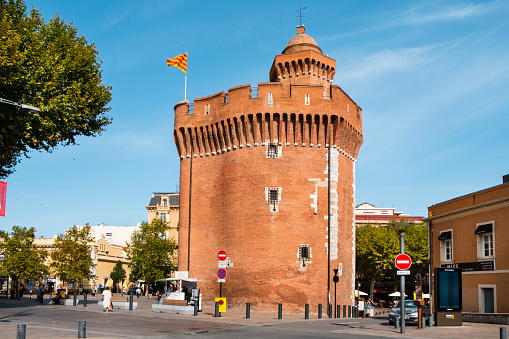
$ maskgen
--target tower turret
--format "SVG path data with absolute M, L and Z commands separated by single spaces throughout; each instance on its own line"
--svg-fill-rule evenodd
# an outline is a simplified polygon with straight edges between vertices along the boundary
M 298 26 L 296 35 L 292 37 L 281 54 L 276 56 L 272 65 L 269 75 L 271 82 L 281 82 L 289 97 L 292 85 L 322 85 L 325 98 L 330 97 L 330 83 L 332 83 L 336 66 L 336 61 L 323 54 L 321 49 L 312 37 L 305 33 L 305 26 Z

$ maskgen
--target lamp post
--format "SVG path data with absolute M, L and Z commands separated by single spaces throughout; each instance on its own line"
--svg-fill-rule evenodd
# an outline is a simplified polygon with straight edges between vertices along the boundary
M 335 289 L 334 306 L 334 318 L 337 318 L 337 301 L 336 297 L 337 293 L 337 284 L 339 280 L 338 273 L 339 269 L 333 269 L 334 273 L 333 281 L 335 284 Z

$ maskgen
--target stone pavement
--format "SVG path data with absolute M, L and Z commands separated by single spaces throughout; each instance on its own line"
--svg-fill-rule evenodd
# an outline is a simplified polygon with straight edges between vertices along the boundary
M 134 298 L 138 303 L 138 308 L 132 311 L 124 310 L 115 310 L 111 315 L 107 315 L 96 305 L 100 299 L 88 299 L 88 307 L 83 307 L 83 299 L 80 295 L 80 305 L 74 306 L 47 305 L 49 295 L 43 305 L 25 298 L 21 301 L 0 298 L 0 338 L 15 338 L 17 324 L 27 324 L 27 338 L 77 338 L 78 319 L 87 321 L 87 338 L 166 338 L 171 335 L 195 334 L 206 337 L 216 335 L 235 328 L 239 331 L 246 327 L 272 327 L 279 330 L 301 328 L 309 333 L 321 333 L 334 334 L 339 338 L 343 334 L 358 335 L 362 334 L 368 337 L 383 337 L 442 338 L 455 339 L 478 338 L 500 338 L 500 328 L 504 325 L 475 323 L 465 323 L 460 327 L 428 327 L 418 330 L 417 326 L 407 325 L 405 334 L 401 334 L 400 330 L 388 325 L 387 314 L 377 317 L 362 319 L 345 318 L 335 319 L 324 318 L 318 320 L 316 314 L 310 314 L 310 320 L 304 320 L 304 314 L 288 314 L 283 312 L 283 319 L 277 319 L 277 306 L 272 310 L 257 310 L 251 307 L 251 319 L 245 319 L 245 309 L 229 309 L 219 318 L 214 317 L 213 307 L 206 307 L 196 316 L 152 312 L 151 305 L 157 301 L 146 297 Z

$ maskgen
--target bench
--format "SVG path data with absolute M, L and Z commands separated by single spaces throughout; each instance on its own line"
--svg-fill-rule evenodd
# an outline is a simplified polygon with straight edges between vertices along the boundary
M 75 305 L 74 304 L 73 298 L 70 298 L 66 299 L 60 299 L 58 300 L 60 305 L 71 306 Z M 79 303 L 79 299 L 76 300 L 76 305 L 80 304 Z
M 112 304 L 114 309 L 122 309 L 129 310 L 129 303 L 128 298 L 127 296 L 121 297 L 112 296 L 111 299 Z M 99 299 L 98 304 L 99 308 L 104 308 L 103 306 L 103 302 Z M 137 309 L 137 302 L 133 302 L 133 309 Z
M 184 306 L 188 306 L 188 304 L 187 300 L 177 300 L 163 299 L 162 304 L 163 305 L 167 305 Z

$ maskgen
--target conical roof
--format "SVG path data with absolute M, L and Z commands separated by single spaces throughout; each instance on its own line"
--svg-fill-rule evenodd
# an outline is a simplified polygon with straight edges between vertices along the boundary
M 304 26 L 297 26 L 297 34 L 291 38 L 282 53 L 283 54 L 288 54 L 302 51 L 311 50 L 315 51 L 321 54 L 323 54 L 320 48 L 312 37 L 305 33 L 305 29 Z

